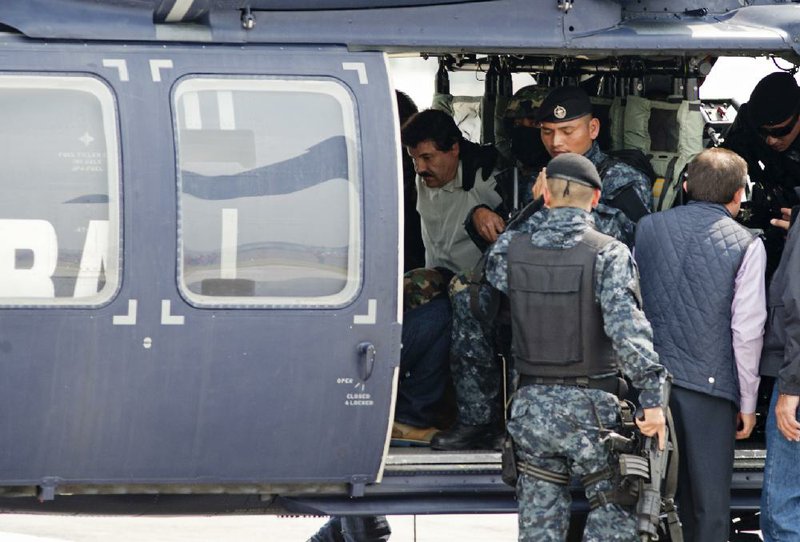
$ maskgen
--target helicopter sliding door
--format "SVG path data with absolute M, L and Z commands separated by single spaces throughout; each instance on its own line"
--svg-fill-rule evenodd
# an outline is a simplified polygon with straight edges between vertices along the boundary
M 379 478 L 389 430 L 399 352 L 399 175 L 396 113 L 384 55 L 320 48 L 113 45 L 91 46 L 62 44 L 45 52 L 18 43 L 15 55 L 0 57 L 0 69 L 41 71 L 0 77 L 1 136 L 6 140 L 0 218 L 0 434 L 6 444 L 0 458 L 0 484 L 48 486 L 45 496 L 58 493 L 58 486 L 152 484 L 350 484 L 355 490 Z
M 391 137 L 395 114 L 383 56 L 327 52 L 265 52 L 245 55 L 238 64 L 220 55 L 216 73 L 209 74 L 209 67 L 186 66 L 185 73 L 175 70 L 171 94 L 178 172 L 178 286 L 185 314 L 197 323 L 199 335 L 186 338 L 186 350 L 204 360 L 213 389 L 204 406 L 205 415 L 215 423 L 206 427 L 208 440 L 216 449 L 216 460 L 239 476 L 291 481 L 345 480 L 356 485 L 376 479 L 387 435 L 393 374 L 398 358 L 397 269 L 397 146 Z

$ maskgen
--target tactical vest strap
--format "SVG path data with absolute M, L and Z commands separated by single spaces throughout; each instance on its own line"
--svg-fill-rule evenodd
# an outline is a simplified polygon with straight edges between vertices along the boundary
M 555 472 L 540 468 L 518 460 L 517 463 L 517 469 L 519 473 L 525 474 L 544 481 L 559 485 L 565 486 L 569 484 L 570 478 L 568 474 Z
M 614 474 L 610 467 L 606 467 L 601 470 L 587 475 L 581 478 L 581 484 L 585 487 L 595 484 L 600 481 L 605 480 L 611 479 L 614 475 Z
M 597 493 L 588 498 L 591 511 L 607 504 L 616 504 L 622 506 L 630 507 L 635 505 L 637 501 L 637 497 L 629 492 L 618 487 L 611 490 Z

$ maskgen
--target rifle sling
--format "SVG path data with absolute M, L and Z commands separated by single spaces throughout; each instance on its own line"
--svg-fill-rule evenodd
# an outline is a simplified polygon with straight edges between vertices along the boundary
M 663 506 L 667 516 L 667 523 L 671 541 L 676 542 L 683 542 L 683 535 L 682 528 L 675 504 L 674 497 L 676 492 L 678 476 L 679 448 L 676 435 L 674 429 L 674 424 L 671 409 L 667 407 L 666 412 L 667 424 L 669 428 L 672 451 L 665 481 L 665 485 L 663 499 Z

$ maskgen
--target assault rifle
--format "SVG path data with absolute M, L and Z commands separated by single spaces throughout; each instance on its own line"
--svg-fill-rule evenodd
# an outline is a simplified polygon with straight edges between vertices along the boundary
M 633 448 L 630 453 L 619 454 L 620 474 L 632 483 L 631 492 L 637 496 L 636 509 L 637 531 L 642 542 L 658 541 L 662 514 L 666 515 L 667 527 L 672 542 L 683 542 L 682 530 L 675 506 L 674 497 L 677 481 L 678 447 L 674 434 L 671 414 L 667 406 L 670 392 L 670 381 L 666 381 L 662 403 L 666 409 L 667 424 L 664 449 L 660 451 L 657 436 L 647 437 L 637 432 L 637 438 L 633 439 Z

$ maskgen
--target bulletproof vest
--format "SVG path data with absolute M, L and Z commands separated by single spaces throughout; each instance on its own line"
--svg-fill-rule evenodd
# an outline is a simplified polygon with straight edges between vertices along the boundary
M 594 281 L 595 260 L 599 250 L 614 239 L 588 228 L 582 239 L 573 247 L 566 249 L 549 249 L 532 246 L 528 235 L 517 235 L 510 243 L 508 253 L 508 272 L 512 327 L 512 349 L 517 370 L 522 374 L 543 377 L 571 377 L 603 375 L 616 372 L 616 364 L 611 341 L 604 332 L 602 311 L 596 300 Z
M 731 310 L 736 276 L 747 248 L 756 236 L 733 220 L 722 205 L 693 201 L 687 205 L 647 216 L 640 221 L 636 234 L 636 259 L 640 272 L 644 311 L 653 328 L 654 346 L 662 363 L 672 372 L 675 385 L 739 403 L 738 381 L 733 352 L 731 325 Z

